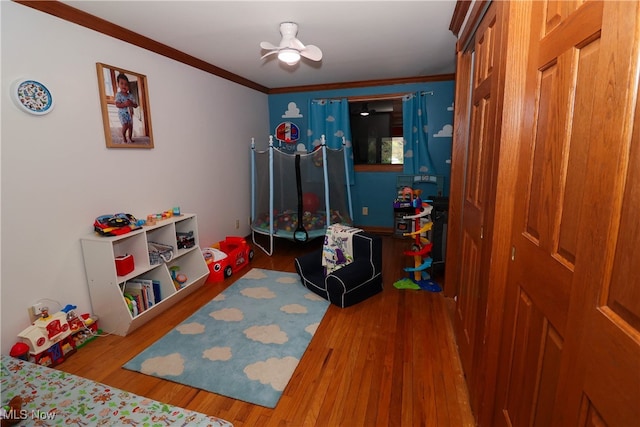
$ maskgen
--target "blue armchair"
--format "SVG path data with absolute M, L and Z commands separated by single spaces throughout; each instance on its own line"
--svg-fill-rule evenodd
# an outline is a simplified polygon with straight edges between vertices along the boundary
M 353 235 L 352 245 L 353 249 L 353 261 L 349 264 L 326 275 L 322 262 L 322 249 L 296 258 L 295 267 L 305 287 L 334 304 L 344 308 L 358 303 L 382 291 L 383 287 L 382 280 L 382 239 L 378 236 L 372 235 L 365 232 L 360 232 Z

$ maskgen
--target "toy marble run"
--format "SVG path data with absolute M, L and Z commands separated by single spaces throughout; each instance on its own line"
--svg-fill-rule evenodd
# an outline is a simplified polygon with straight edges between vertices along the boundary
M 433 225 L 431 218 L 431 214 L 433 207 L 427 202 L 421 199 L 421 190 L 405 187 L 402 191 L 402 199 L 410 202 L 411 207 L 415 209 L 415 214 L 403 216 L 403 219 L 413 220 L 413 231 L 403 233 L 403 236 L 413 237 L 414 240 L 409 250 L 403 251 L 405 256 L 412 257 L 414 266 L 404 268 L 404 271 L 408 272 L 410 277 L 419 288 L 435 292 L 441 291 L 440 286 L 432 280 L 428 270 L 432 264 L 432 259 L 430 255 L 433 246 L 428 237 Z

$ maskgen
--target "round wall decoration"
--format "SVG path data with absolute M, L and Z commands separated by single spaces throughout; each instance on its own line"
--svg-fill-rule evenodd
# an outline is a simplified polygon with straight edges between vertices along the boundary
M 43 115 L 49 113 L 53 108 L 53 98 L 51 93 L 47 87 L 42 83 L 31 79 L 19 79 L 12 84 L 11 93 L 12 98 L 18 107 L 24 111 L 36 115 Z

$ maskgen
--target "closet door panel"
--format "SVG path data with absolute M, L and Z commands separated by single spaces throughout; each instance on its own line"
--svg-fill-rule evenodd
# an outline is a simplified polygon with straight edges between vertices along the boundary
M 600 60 L 599 26 L 592 24 L 601 20 L 602 4 L 532 2 L 531 44 L 525 96 L 533 114 L 531 125 L 522 131 L 515 205 L 512 259 L 509 269 L 505 313 L 505 325 L 514 325 L 512 329 L 505 328 L 501 357 L 504 369 L 500 374 L 495 418 L 499 425 L 523 426 L 543 425 L 551 420 L 558 409 L 548 394 L 555 397 L 568 333 L 567 326 L 579 236 L 585 231 L 580 226 L 586 169 L 586 156 L 591 142 L 587 134 L 594 109 L 593 88 L 601 85 L 595 71 Z
M 496 107 L 495 93 L 497 89 L 496 65 L 497 35 L 496 7 L 492 4 L 487 11 L 475 34 L 474 41 L 470 49 L 463 54 L 468 58 L 466 63 L 470 68 L 469 135 L 464 166 L 464 185 L 462 193 L 462 211 L 458 268 L 459 281 L 454 325 L 463 368 L 470 391 L 472 408 L 477 411 L 482 398 L 478 391 L 482 373 L 478 367 L 482 364 L 482 352 L 477 349 L 483 345 L 488 287 L 483 272 L 483 266 L 489 262 L 489 254 L 484 234 L 488 232 L 487 216 L 490 212 L 493 187 L 493 161 L 496 127 Z

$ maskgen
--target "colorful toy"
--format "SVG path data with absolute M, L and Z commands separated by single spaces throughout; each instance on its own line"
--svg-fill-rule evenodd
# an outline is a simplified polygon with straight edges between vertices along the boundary
M 206 248 L 202 251 L 210 271 L 208 282 L 219 282 L 230 276 L 246 266 L 254 258 L 254 252 L 245 239 L 241 237 L 227 236 L 224 240 L 212 245 L 210 248 Z
M 133 230 L 139 229 L 141 227 L 137 224 L 137 220 L 132 214 L 119 213 L 112 215 L 102 215 L 96 218 L 94 222 L 94 230 L 99 234 L 105 236 L 114 236 L 128 233 Z
M 320 202 L 317 194 L 308 192 L 303 194 L 303 206 L 304 212 L 311 212 L 309 213 L 317 212 L 320 206 Z
M 194 247 L 196 243 L 193 230 L 186 232 L 176 232 L 177 244 L 178 249 L 186 249 Z
M 28 346 L 27 358 L 37 364 L 48 366 L 54 366 L 64 361 L 66 357 L 75 352 L 79 344 L 86 342 L 88 338 L 94 338 L 98 323 L 87 314 L 78 317 L 73 310 L 77 307 L 68 304 L 64 309 L 53 314 L 41 310 L 42 316 L 34 321 L 31 325 L 18 334 L 22 343 Z M 85 333 L 89 336 L 79 343 L 80 339 L 79 335 Z
M 404 271 L 409 272 L 409 279 L 402 279 L 393 284 L 397 289 L 423 289 L 435 292 L 441 292 L 440 286 L 432 280 L 430 275 L 427 270 L 431 268 L 432 264 L 432 259 L 430 255 L 433 245 L 428 238 L 428 233 L 432 228 L 433 224 L 430 218 L 433 207 L 421 199 L 421 190 L 417 189 L 415 190 L 405 187 L 402 191 L 401 198 L 393 203 L 399 203 L 406 206 L 408 204 L 415 209 L 415 214 L 402 216 L 404 220 L 413 220 L 413 230 L 402 234 L 414 238 L 411 249 L 404 251 L 404 255 L 413 258 L 413 266 L 404 268 Z
M 182 288 L 184 284 L 188 281 L 188 277 L 184 274 L 180 273 L 179 274 L 180 268 L 179 266 L 173 266 L 169 268 L 171 276 L 175 286 L 176 290 L 178 290 Z
M 207 282 L 218 282 L 223 281 L 226 277 L 230 277 L 233 271 L 229 263 L 229 256 L 217 248 L 203 248 L 202 252 L 210 272 Z

